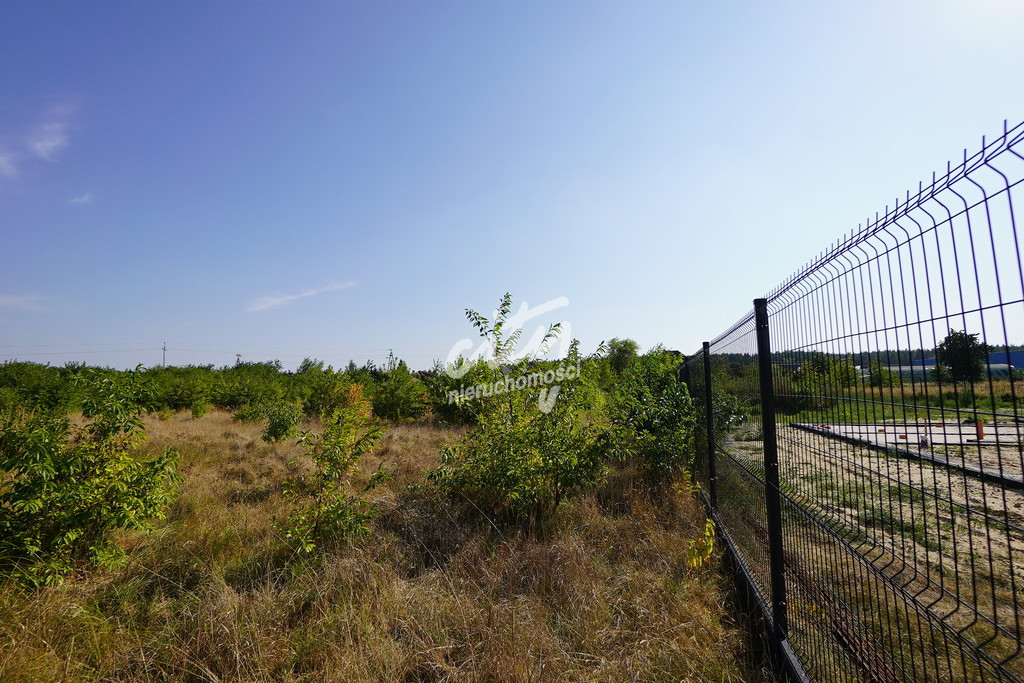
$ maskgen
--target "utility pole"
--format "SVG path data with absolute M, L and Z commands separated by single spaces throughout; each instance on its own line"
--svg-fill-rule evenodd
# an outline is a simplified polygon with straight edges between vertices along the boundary
M 162 348 L 163 354 L 163 358 L 162 367 L 166 367 L 166 350 L 167 352 L 166 342 L 163 342 L 163 346 Z

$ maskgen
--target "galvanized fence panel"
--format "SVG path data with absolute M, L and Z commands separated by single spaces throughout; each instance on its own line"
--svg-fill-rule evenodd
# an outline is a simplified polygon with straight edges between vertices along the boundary
M 756 309 L 688 359 L 685 374 L 700 412 L 695 468 L 722 536 L 760 604 L 779 654 L 794 676 L 825 681 L 1024 681 L 1021 629 L 1024 576 L 1024 270 L 1016 209 L 1024 200 L 1024 122 L 952 165 L 822 254 L 754 305 Z

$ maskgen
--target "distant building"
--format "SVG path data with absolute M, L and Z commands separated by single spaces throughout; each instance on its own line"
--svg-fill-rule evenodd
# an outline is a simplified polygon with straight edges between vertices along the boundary
M 1024 350 L 1005 352 L 1003 351 L 997 351 L 989 354 L 988 361 L 993 368 L 999 365 L 1008 365 L 1014 368 L 1024 368 Z M 933 357 L 926 359 L 913 361 L 913 366 L 935 367 L 936 361 Z
M 935 380 L 934 373 L 929 371 L 936 366 L 933 358 L 911 366 L 888 366 L 886 369 L 895 374 L 897 374 L 906 379 L 922 380 L 926 379 L 930 382 Z M 1010 371 L 1015 367 L 1004 363 L 996 363 L 990 362 L 986 367 L 986 371 L 990 373 L 993 379 L 1008 379 L 1010 376 Z M 1003 356 L 1005 359 L 1005 352 Z

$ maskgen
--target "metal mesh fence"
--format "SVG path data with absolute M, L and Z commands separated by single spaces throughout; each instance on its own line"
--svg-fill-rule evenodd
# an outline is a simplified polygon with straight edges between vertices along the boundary
M 1024 681 L 1024 656 L 1021 652 L 1021 601 L 1024 596 L 1024 276 L 1015 210 L 1024 200 L 1024 122 L 1003 133 L 902 200 L 827 251 L 755 304 L 755 310 L 687 360 L 685 375 L 701 414 L 695 465 L 722 536 L 761 606 L 780 655 L 795 675 L 815 680 L 920 681 Z

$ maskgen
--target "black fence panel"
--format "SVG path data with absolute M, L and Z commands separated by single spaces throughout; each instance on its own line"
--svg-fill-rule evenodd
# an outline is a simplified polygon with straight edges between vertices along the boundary
M 722 537 L 760 604 L 780 654 L 794 676 L 825 681 L 1024 681 L 1021 641 L 1024 592 L 1024 276 L 1018 207 L 1024 202 L 1024 122 L 968 154 L 818 257 L 754 305 L 757 309 L 688 359 L 684 374 L 700 414 L 694 466 Z

